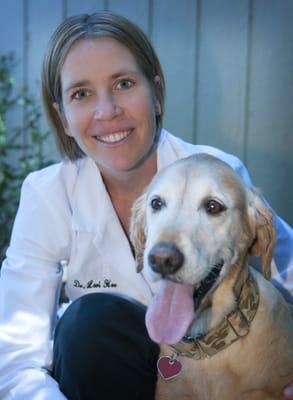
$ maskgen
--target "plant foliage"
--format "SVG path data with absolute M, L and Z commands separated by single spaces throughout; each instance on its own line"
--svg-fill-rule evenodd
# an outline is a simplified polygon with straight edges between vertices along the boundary
M 13 223 L 18 206 L 21 185 L 25 177 L 32 171 L 49 165 L 52 161 L 46 158 L 43 149 L 48 133 L 41 130 L 41 108 L 39 103 L 28 91 L 25 87 L 19 88 L 18 89 L 13 75 L 16 65 L 15 58 L 13 54 L 0 55 L 0 228 L 0 262 L 4 259 L 6 250 L 8 246 Z

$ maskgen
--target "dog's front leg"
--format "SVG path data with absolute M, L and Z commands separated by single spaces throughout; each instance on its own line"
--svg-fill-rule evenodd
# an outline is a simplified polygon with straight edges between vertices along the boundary
M 238 397 L 237 398 L 236 400 L 281 400 L 281 397 L 277 397 L 268 393 L 268 392 L 261 390 L 251 390 L 253 391 L 246 392 Z
M 156 393 L 155 400 L 195 400 L 198 398 L 182 395 L 178 395 L 178 390 L 176 390 L 172 384 L 173 390 L 172 391 L 171 386 L 166 386 L 166 384 L 158 380 L 156 389 Z

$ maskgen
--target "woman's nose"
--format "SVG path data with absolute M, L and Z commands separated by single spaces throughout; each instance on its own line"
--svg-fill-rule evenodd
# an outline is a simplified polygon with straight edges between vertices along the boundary
M 116 102 L 114 97 L 108 94 L 104 94 L 100 96 L 99 97 L 96 104 L 95 115 L 94 114 L 95 119 L 100 120 L 111 120 L 121 113 L 121 108 Z

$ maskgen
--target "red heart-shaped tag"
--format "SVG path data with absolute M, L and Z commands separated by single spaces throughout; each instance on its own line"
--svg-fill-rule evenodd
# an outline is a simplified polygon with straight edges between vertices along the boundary
M 181 373 L 182 367 L 182 366 L 181 362 L 175 359 L 168 356 L 163 356 L 162 358 L 161 356 L 157 362 L 157 368 L 160 375 L 164 380 L 168 380 L 173 378 L 177 376 Z

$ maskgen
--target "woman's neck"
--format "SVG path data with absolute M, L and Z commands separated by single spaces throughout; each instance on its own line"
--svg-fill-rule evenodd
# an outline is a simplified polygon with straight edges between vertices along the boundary
M 120 221 L 122 227 L 127 237 L 129 238 L 129 227 L 131 215 L 131 210 L 134 202 L 143 192 L 157 171 L 157 157 L 156 152 L 153 152 L 147 160 L 139 167 L 130 171 L 122 172 L 115 172 L 115 175 L 108 172 L 110 171 L 101 170 L 101 174 L 106 188 L 111 199 L 113 206 Z
M 137 198 L 143 191 L 157 172 L 157 154 L 155 150 L 143 164 L 136 168 L 132 170 L 128 171 L 115 171 L 113 174 L 112 171 L 102 169 L 101 172 L 102 177 L 107 190 L 112 200 L 122 198 L 128 199 Z

